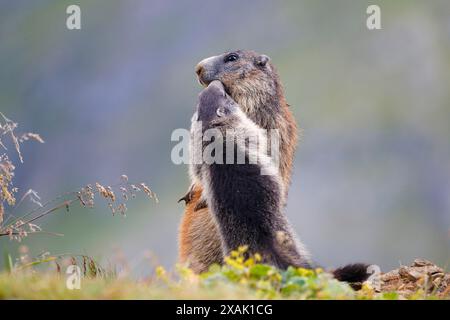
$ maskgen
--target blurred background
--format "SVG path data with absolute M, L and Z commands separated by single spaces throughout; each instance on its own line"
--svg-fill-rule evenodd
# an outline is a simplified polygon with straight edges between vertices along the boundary
M 177 229 L 185 205 L 176 203 L 189 187 L 187 166 L 171 163 L 171 132 L 177 128 L 188 128 L 200 87 L 195 78 L 194 65 L 203 58 L 237 48 L 252 49 L 270 56 L 277 67 L 285 87 L 286 95 L 303 133 L 296 157 L 294 174 L 287 209 L 289 219 L 318 262 L 329 267 L 360 261 L 379 264 L 384 271 L 421 256 L 445 267 L 450 263 L 450 5 L 446 0 L 370 1 L 146 1 L 142 0 L 50 1 L 2 0 L 0 6 L 0 111 L 21 125 L 19 129 L 40 133 L 46 144 L 28 143 L 21 148 L 26 162 L 16 167 L 16 185 L 20 190 L 35 189 L 45 201 L 89 183 L 114 184 L 123 173 L 132 181 L 146 181 L 159 196 L 160 204 L 140 198 L 129 203 L 127 217 L 112 216 L 107 206 L 98 205 L 93 209 L 72 208 L 69 213 L 61 212 L 39 222 L 45 230 L 64 233 L 64 237 L 41 235 L 25 238 L 22 242 L 34 256 L 42 252 L 85 254 L 110 262 L 120 252 L 136 275 L 149 273 L 150 267 L 142 258 L 150 255 L 169 269 L 177 261 Z M 366 27 L 366 8 L 370 3 L 381 6 L 382 30 L 369 31 Z M 77 3 L 81 8 L 82 30 L 66 29 L 66 7 Z M 4 237 L 0 241 L 0 250 L 15 253 L 20 245 Z

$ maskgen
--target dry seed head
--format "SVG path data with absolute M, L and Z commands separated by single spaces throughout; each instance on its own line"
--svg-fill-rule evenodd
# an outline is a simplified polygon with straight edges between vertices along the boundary
M 113 203 L 108 203 L 108 207 L 109 207 L 111 211 L 113 216 L 115 215 L 116 210 L 112 204 Z
M 108 193 L 105 187 L 100 184 L 97 181 L 96 184 L 95 183 L 98 193 L 99 191 L 99 194 L 105 198 L 108 198 Z
M 42 230 L 40 226 L 36 225 L 37 224 L 28 223 L 28 225 L 30 232 L 35 232 L 40 231 Z
M 108 196 L 112 202 L 115 202 L 116 198 L 116 197 L 111 187 L 109 186 L 105 189 L 107 189 L 108 195 Z
M 122 186 L 118 189 L 121 191 L 123 200 L 126 201 L 128 200 L 128 190 L 124 187 Z
M 117 210 L 122 214 L 120 215 L 126 216 L 126 214 L 127 208 L 125 203 L 122 203 L 118 205 Z
M 40 143 L 44 143 L 44 141 L 39 134 L 33 133 L 25 133 L 18 139 L 20 143 L 27 141 L 31 139 L 36 141 Z
M 0 229 L 1 231 L 1 226 L 3 221 L 4 211 L 4 207 L 2 203 L 0 201 Z
M 141 189 L 135 185 L 133 184 L 130 185 L 133 190 L 138 192 L 142 190 Z

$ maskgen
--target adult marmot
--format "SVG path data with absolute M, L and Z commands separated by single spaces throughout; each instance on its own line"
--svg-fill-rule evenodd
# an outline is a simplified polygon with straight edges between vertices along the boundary
M 241 108 L 251 121 L 263 129 L 278 129 L 281 138 L 280 143 L 280 173 L 284 187 L 284 194 L 282 203 L 284 207 L 291 176 L 293 159 L 298 137 L 297 128 L 294 118 L 284 97 L 283 89 L 277 73 L 268 56 L 251 51 L 240 50 L 208 58 L 201 61 L 196 67 L 196 72 L 200 83 L 205 86 L 214 80 L 219 80 L 224 86 L 226 91 Z M 194 184 L 185 198 L 187 204 L 180 228 L 179 237 L 179 261 L 187 264 L 196 272 L 206 271 L 212 263 L 221 263 L 223 259 L 221 241 L 217 227 L 206 205 L 201 197 L 202 189 L 201 185 Z

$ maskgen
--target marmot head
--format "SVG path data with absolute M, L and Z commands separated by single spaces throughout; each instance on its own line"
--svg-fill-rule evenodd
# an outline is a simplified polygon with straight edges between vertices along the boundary
M 225 117 L 237 111 L 238 106 L 230 96 L 226 93 L 223 85 L 220 81 L 214 80 L 200 93 L 199 98 L 199 103 L 197 107 L 198 116 L 197 120 L 202 122 L 208 125 L 215 120 Z
M 247 112 L 254 111 L 254 107 L 265 105 L 279 95 L 282 95 L 278 76 L 268 56 L 263 54 L 259 54 L 253 51 L 241 50 L 237 50 L 210 57 L 199 62 L 195 69 L 199 82 L 205 87 L 214 80 L 219 80 L 224 85 L 225 89 L 236 102 Z

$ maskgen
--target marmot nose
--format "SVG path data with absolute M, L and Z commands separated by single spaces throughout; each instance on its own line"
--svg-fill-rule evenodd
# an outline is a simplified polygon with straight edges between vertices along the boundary
M 203 65 L 199 64 L 197 64 L 196 68 L 195 66 L 195 71 L 198 76 L 200 76 L 203 71 L 204 67 L 203 69 Z

